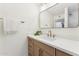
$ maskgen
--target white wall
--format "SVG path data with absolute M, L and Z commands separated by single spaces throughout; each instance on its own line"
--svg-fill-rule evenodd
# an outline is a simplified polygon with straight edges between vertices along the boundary
M 43 28 L 49 28 L 53 27 L 53 23 L 52 25 L 53 21 L 52 22 L 53 18 L 52 14 L 46 11 L 43 12 L 41 12 L 40 15 L 40 27 Z
M 29 3 L 25 4 L 23 3 L 22 5 L 21 3 L 19 4 L 14 3 L 16 4 L 3 3 L 5 4 L 0 4 L 0 17 L 3 18 L 9 16 L 9 17 L 13 17 L 14 19 L 15 21 L 16 19 L 16 23 L 17 22 L 19 26 L 18 27 L 18 31 L 14 34 L 6 34 L 8 35 L 3 34 L 3 28 L 2 30 L 3 26 L 2 22 L 0 22 L 0 55 L 9 55 L 10 57 L 10 55 L 14 56 L 19 55 L 24 55 L 22 56 L 27 55 L 27 51 L 28 53 L 27 48 L 27 41 L 26 36 L 29 34 L 33 34 L 35 30 L 36 31 L 38 28 L 38 18 L 39 10 L 36 4 L 27 4 Z M 26 23 L 20 23 L 20 22 L 22 20 Z

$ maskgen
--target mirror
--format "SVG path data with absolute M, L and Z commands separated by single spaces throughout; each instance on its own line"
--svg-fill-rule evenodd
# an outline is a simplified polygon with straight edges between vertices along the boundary
M 74 28 L 78 27 L 79 23 L 78 16 L 78 4 L 76 3 L 58 3 L 52 6 L 49 7 L 47 6 L 51 4 L 49 4 L 42 6 L 42 7 L 40 11 L 40 27 L 43 28 Z

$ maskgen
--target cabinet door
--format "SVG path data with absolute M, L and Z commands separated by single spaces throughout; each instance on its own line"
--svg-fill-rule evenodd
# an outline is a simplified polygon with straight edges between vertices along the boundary
M 44 50 L 42 50 L 43 52 L 39 55 L 46 56 L 54 56 L 53 52 L 49 52 Z
M 47 45 L 43 44 L 42 47 L 43 51 L 43 55 L 46 56 L 54 56 L 55 54 L 55 48 L 51 47 Z
M 39 56 L 39 48 L 40 50 L 39 46 L 39 42 L 35 40 L 34 41 L 34 56 Z
M 40 42 L 39 44 L 40 50 L 39 49 L 40 55 L 45 56 L 54 56 L 55 54 L 55 48 L 49 46 Z
M 53 48 L 49 46 L 38 41 L 34 40 L 34 55 L 37 56 L 54 56 L 55 54 L 55 48 Z
M 34 56 L 39 56 L 39 47 L 38 46 L 34 44 Z
M 71 55 L 64 52 L 57 49 L 56 50 L 56 56 L 71 56 Z
M 33 56 L 34 55 L 33 53 L 34 51 L 33 52 L 34 48 L 34 44 L 33 46 L 34 42 L 33 44 L 33 39 L 32 39 L 28 37 L 28 54 L 29 56 Z

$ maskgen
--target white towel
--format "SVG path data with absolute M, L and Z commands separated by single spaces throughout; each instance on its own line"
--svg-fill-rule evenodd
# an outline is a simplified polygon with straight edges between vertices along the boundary
M 4 20 L 4 32 L 7 33 L 13 33 L 17 31 L 17 23 L 15 18 L 11 17 L 5 17 Z

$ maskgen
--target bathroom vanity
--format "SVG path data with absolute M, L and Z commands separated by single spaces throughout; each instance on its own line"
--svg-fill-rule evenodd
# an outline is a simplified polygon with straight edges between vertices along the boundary
M 50 55 L 54 56 L 55 54 L 55 48 L 49 46 L 38 41 L 33 39 L 33 38 L 28 37 L 28 54 L 34 56 L 32 55 L 37 56 L 42 56 L 46 55 L 46 56 Z
M 50 39 L 48 43 L 47 39 L 42 39 L 38 37 L 35 37 L 35 36 L 28 36 L 27 38 L 28 38 L 28 54 L 29 56 L 71 56 L 76 54 L 73 53 L 72 52 L 65 49 L 66 48 L 65 45 L 64 46 L 62 44 L 60 44 L 61 45 L 61 47 L 57 46 L 57 44 L 56 44 L 57 42 L 55 42 L 56 40 L 55 40 L 51 42 Z M 63 42 L 65 44 L 65 43 Z M 59 43 L 58 43 L 59 44 Z M 63 47 L 62 46 L 63 46 Z M 62 48 L 61 48 L 62 47 Z

